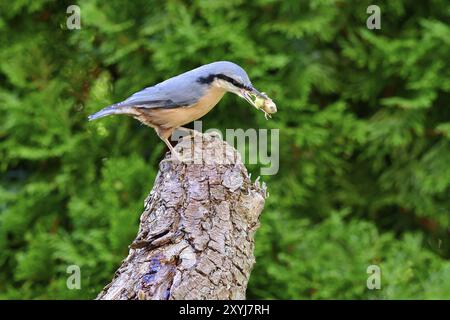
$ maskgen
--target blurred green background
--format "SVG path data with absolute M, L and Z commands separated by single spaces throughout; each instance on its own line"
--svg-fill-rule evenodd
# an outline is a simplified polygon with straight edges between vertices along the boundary
M 165 147 L 152 130 L 127 117 L 112 117 L 89 123 L 86 116 L 111 103 L 121 101 L 135 91 L 216 59 L 233 61 L 246 68 L 255 87 L 270 94 L 280 110 L 270 122 L 243 100 L 229 94 L 204 119 L 203 128 L 280 128 L 280 171 L 275 176 L 262 176 L 270 191 L 256 239 L 256 264 L 249 283 L 247 298 L 272 299 L 367 299 L 450 298 L 450 7 L 448 1 L 346 1 L 342 0 L 282 1 L 267 0 L 163 1 L 16 1 L 0 3 L 0 299 L 92 299 L 109 280 L 128 251 L 127 247 L 136 234 L 145 196 L 151 189 Z M 81 7 L 81 30 L 66 29 L 66 8 L 73 3 Z M 374 263 L 382 269 L 381 290 L 368 290 L 366 268 Z M 376 3 L 381 9 L 381 30 L 367 30 L 367 5 Z M 81 267 L 81 290 L 67 290 L 67 266 L 75 264 Z M 260 165 L 251 165 L 249 170 L 258 176 Z

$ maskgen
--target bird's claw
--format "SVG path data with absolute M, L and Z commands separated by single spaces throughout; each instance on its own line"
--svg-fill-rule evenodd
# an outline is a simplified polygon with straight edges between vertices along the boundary
M 170 162 L 174 163 L 175 164 L 187 163 L 192 162 L 192 159 L 190 158 L 184 158 L 180 156 L 176 156 L 172 155 L 170 158 L 166 158 L 160 161 L 160 166 L 165 163 Z

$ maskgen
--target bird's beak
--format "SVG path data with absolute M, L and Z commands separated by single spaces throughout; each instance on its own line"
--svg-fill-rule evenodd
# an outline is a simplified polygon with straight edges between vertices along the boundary
M 264 99 L 268 99 L 268 97 L 264 94 L 260 92 L 256 89 L 252 87 L 250 90 L 242 89 L 240 90 L 241 94 L 241 98 L 242 96 L 246 101 L 257 109 L 260 109 L 255 103 L 252 98 L 252 95 L 258 96 Z
M 250 93 L 252 93 L 254 95 L 264 99 L 268 99 L 268 96 L 264 93 L 259 92 L 256 88 L 252 87 L 250 91 Z
M 277 113 L 277 109 L 275 103 L 264 93 L 259 92 L 259 91 L 252 87 L 249 89 L 240 89 L 238 93 L 241 97 L 245 99 L 246 101 L 257 109 L 263 111 L 266 119 L 271 118 L 273 113 Z M 252 99 L 255 97 L 255 100 Z
M 244 98 L 247 102 L 253 106 L 258 109 L 258 108 L 253 100 L 251 95 L 248 91 L 244 90 L 241 90 L 241 97 Z

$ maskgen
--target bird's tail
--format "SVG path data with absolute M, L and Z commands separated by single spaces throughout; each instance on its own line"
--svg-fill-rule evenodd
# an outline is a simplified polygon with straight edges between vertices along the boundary
M 93 114 L 88 116 L 88 120 L 90 121 L 98 119 L 107 116 L 115 114 L 126 114 L 131 115 L 135 114 L 135 110 L 133 110 L 133 108 L 129 106 L 120 106 L 116 104 L 104 108 L 97 112 Z

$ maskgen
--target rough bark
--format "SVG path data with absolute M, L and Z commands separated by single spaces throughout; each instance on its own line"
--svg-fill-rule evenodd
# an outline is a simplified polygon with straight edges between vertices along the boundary
M 215 135 L 196 134 L 194 145 L 192 137 L 185 137 L 175 148 L 185 156 L 195 160 L 192 164 L 166 162 L 161 164 L 153 189 L 145 201 L 145 208 L 140 219 L 140 227 L 137 237 L 130 246 L 129 254 L 117 271 L 111 283 L 107 285 L 96 299 L 244 299 L 248 280 L 254 263 L 254 234 L 259 225 L 259 217 L 264 205 L 266 195 L 265 186 L 260 186 L 259 182 L 252 183 L 237 151 Z

